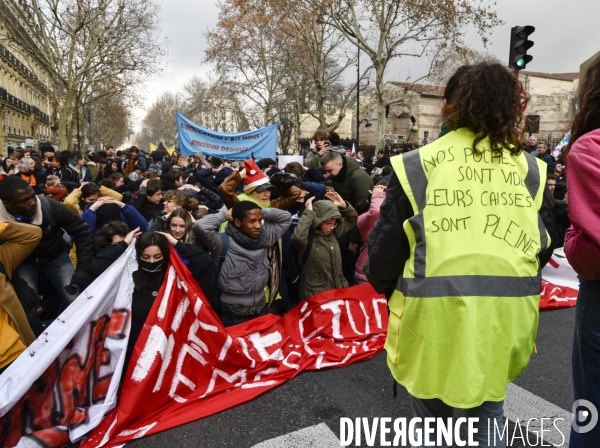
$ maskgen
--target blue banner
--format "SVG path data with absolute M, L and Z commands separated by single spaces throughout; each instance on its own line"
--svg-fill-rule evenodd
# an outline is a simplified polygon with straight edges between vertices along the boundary
M 277 139 L 277 123 L 257 130 L 237 133 L 221 133 L 205 129 L 193 123 L 176 111 L 179 147 L 181 154 L 185 156 L 191 156 L 198 152 L 229 160 L 242 160 L 267 158 L 276 159 Z

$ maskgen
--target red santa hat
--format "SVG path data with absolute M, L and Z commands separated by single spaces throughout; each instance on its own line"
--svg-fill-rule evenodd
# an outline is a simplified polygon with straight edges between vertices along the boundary
M 251 160 L 244 161 L 244 165 L 246 172 L 246 177 L 244 180 L 244 192 L 248 194 L 253 191 L 258 187 L 262 185 L 267 185 L 258 190 L 263 190 L 270 187 L 269 178 L 262 170 L 260 170 L 253 159 L 249 159 Z

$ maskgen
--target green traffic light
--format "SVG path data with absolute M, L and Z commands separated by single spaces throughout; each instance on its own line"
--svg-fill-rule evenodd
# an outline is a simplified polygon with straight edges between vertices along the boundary
M 522 58 L 520 59 L 516 62 L 517 67 L 518 66 L 519 67 L 523 67 L 525 64 L 525 62 L 523 58 Z

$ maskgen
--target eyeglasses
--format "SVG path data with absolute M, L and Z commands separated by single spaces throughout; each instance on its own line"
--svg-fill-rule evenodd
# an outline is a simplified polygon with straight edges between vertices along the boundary
M 338 227 L 338 223 L 336 220 L 335 222 L 329 223 L 326 222 L 321 224 L 323 227 L 328 228 L 334 229 Z

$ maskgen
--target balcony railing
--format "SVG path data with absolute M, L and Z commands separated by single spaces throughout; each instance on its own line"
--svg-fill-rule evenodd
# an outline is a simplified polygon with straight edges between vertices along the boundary
M 27 114 L 32 114 L 42 121 L 49 124 L 50 122 L 50 117 L 38 108 L 34 106 L 30 105 L 23 101 L 8 93 L 6 89 L 0 86 L 0 100 L 17 109 Z
M 49 93 L 48 92 L 46 86 L 44 85 L 36 74 L 30 70 L 22 63 L 6 48 L 0 44 L 0 56 L 6 60 L 12 65 L 22 74 L 26 77 L 35 85 L 45 94 Z

